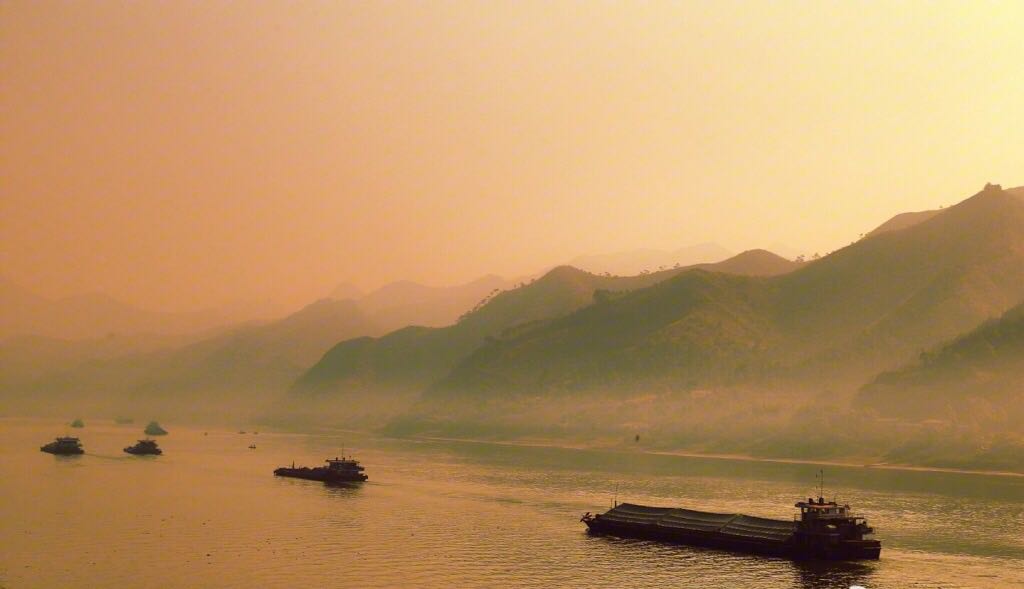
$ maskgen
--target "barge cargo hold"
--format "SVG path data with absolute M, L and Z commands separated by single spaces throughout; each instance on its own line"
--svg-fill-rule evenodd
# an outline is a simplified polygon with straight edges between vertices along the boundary
M 870 537 L 873 531 L 864 518 L 853 515 L 848 506 L 826 501 L 821 497 L 794 504 L 800 511 L 799 517 L 789 521 L 734 514 L 712 513 L 680 508 L 650 507 L 626 503 L 619 504 L 604 514 L 595 515 L 585 514 L 582 519 L 590 533 L 651 540 L 800 559 L 851 560 L 879 559 L 882 543 Z

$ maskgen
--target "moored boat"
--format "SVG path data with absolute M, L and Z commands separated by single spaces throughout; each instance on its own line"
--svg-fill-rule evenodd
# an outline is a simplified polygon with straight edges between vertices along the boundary
M 83 454 L 84 450 L 78 437 L 71 437 L 65 436 L 56 438 L 55 441 L 40 447 L 41 451 L 57 455 L 76 455 Z
M 364 472 L 364 467 L 360 465 L 358 461 L 350 457 L 337 457 L 333 459 L 327 459 L 327 467 L 295 467 L 294 462 L 291 467 L 282 467 L 274 470 L 275 476 L 289 477 L 320 481 L 325 483 L 360 482 L 367 480 L 367 476 Z
M 151 436 L 162 435 L 166 435 L 169 433 L 156 421 L 151 421 L 144 430 L 144 434 Z
M 871 537 L 873 530 L 864 518 L 854 515 L 848 506 L 820 498 L 795 503 L 800 510 L 799 516 L 787 521 L 748 516 L 742 514 L 712 513 L 680 508 L 651 507 L 626 503 L 618 504 L 606 513 L 597 515 L 585 514 L 581 520 L 587 525 L 590 533 L 636 538 L 802 559 L 849 560 L 879 559 L 882 543 Z
M 145 439 L 141 439 L 133 446 L 124 448 L 123 451 L 130 454 L 139 455 L 161 455 L 162 451 L 158 446 L 156 440 Z

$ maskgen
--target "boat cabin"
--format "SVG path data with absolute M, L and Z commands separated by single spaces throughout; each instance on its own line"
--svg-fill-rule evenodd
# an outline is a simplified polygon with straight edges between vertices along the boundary
M 809 497 L 806 502 L 802 501 L 795 504 L 795 507 L 799 508 L 801 512 L 801 521 L 831 519 L 852 519 L 849 505 L 840 505 L 834 501 L 826 502 L 822 496 L 815 500 Z
M 336 457 L 335 459 L 328 459 L 327 461 L 329 470 L 345 471 L 358 470 L 362 470 L 362 468 L 356 460 L 349 458 L 340 458 Z

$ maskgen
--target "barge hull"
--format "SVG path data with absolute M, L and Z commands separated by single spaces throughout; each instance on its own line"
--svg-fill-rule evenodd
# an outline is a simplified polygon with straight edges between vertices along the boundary
M 797 559 L 850 560 L 868 560 L 880 558 L 881 544 L 877 540 L 841 538 L 836 534 L 808 534 L 802 531 L 798 522 L 767 519 L 737 514 L 710 513 L 684 509 L 650 507 L 628 504 L 620 504 L 608 512 L 597 516 L 585 515 L 583 520 L 591 534 L 651 540 L 693 546 Z

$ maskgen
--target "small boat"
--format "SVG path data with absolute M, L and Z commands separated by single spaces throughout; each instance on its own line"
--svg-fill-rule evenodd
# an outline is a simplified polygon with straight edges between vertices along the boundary
M 78 437 L 56 437 L 55 441 L 40 447 L 41 451 L 57 455 L 77 455 L 84 454 L 84 450 Z
M 159 423 L 155 421 L 151 421 L 144 430 L 145 434 L 150 436 L 163 435 L 167 435 L 168 433 L 165 429 L 161 427 Z
M 247 447 L 250 449 L 256 449 L 256 445 L 255 444 L 251 444 Z
M 124 448 L 123 451 L 130 454 L 139 455 L 161 455 L 162 451 L 158 446 L 156 440 L 145 439 L 141 439 L 133 446 Z
M 70 427 L 75 428 L 83 428 L 86 426 L 81 418 L 76 418 L 70 423 Z
M 311 468 L 307 467 L 295 467 L 294 463 L 289 467 L 280 467 L 273 472 L 275 476 L 289 477 L 320 481 L 325 483 L 358 482 L 366 481 L 368 477 L 363 473 L 364 469 L 357 460 L 350 457 L 335 458 L 326 460 L 328 466 Z

